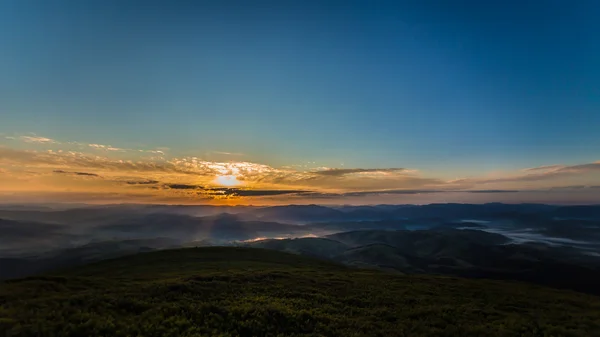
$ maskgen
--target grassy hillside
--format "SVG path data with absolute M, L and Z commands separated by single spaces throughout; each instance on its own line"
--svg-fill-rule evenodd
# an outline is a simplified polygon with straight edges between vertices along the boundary
M 62 272 L 0 283 L 0 336 L 202 336 L 206 335 L 241 336 L 314 335 L 335 336 L 600 336 L 600 297 L 510 282 L 463 279 L 431 276 L 401 276 L 375 271 L 353 269 L 301 256 L 261 249 L 215 247 L 164 251 L 141 254 L 98 263 Z

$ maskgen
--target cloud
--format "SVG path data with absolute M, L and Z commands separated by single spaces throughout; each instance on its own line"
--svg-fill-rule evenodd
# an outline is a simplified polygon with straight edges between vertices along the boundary
M 40 169 L 47 168 L 81 172 L 93 170 L 102 175 L 107 181 L 128 175 L 129 179 L 119 179 L 121 183 L 128 181 L 138 181 L 147 180 L 169 182 L 171 190 L 192 190 L 200 186 L 214 185 L 215 177 L 233 175 L 248 188 L 264 190 L 290 190 L 295 191 L 333 189 L 349 191 L 357 190 L 392 189 L 415 189 L 445 185 L 444 181 L 434 178 L 421 177 L 414 174 L 407 175 L 385 174 L 372 175 L 373 172 L 407 172 L 407 170 L 391 169 L 329 169 L 326 173 L 293 169 L 275 168 L 267 165 L 249 162 L 220 162 L 208 161 L 193 157 L 173 158 L 166 160 L 141 160 L 135 161 L 110 158 L 110 152 L 104 156 L 92 155 L 80 152 L 70 151 L 56 152 L 23 151 L 0 147 L 0 163 Z
M 110 145 L 94 144 L 88 144 L 89 147 L 91 147 L 95 149 L 107 151 L 114 151 L 123 152 L 128 150 L 126 149 L 114 147 Z
M 156 154 L 165 155 L 165 152 L 161 150 L 138 150 L 139 152 L 148 153 Z
M 209 187 L 200 185 L 186 184 L 164 184 L 162 188 L 178 190 L 192 190 L 197 191 L 197 195 L 208 197 L 230 196 L 245 197 L 249 197 L 270 196 L 292 194 L 301 194 L 310 193 L 313 191 L 299 190 L 266 189 L 248 189 L 224 187 Z
M 34 143 L 47 144 L 60 143 L 52 139 L 44 137 L 30 136 L 20 136 L 19 139 L 25 142 L 30 143 Z
M 138 151 L 142 153 L 150 153 L 160 155 L 165 155 L 169 148 L 165 147 L 157 147 L 157 148 L 148 150 L 144 149 L 140 149 L 140 150 L 124 148 L 108 145 L 93 143 L 88 143 L 76 141 L 72 141 L 62 142 L 50 138 L 38 136 L 32 133 L 31 135 L 25 135 L 16 137 L 14 136 L 4 136 L 5 139 L 13 140 L 17 139 L 27 143 L 36 144 L 52 144 L 57 145 L 61 144 L 75 146 L 81 148 L 90 148 L 95 150 L 111 152 L 121 152 Z
M 94 173 L 80 172 L 72 172 L 61 170 L 55 170 L 52 172 L 60 174 L 68 174 L 81 176 L 85 176 L 100 177 L 99 175 Z
M 353 197 L 366 196 L 381 195 L 379 196 L 388 195 L 413 195 L 417 194 L 450 193 L 513 193 L 520 192 L 517 190 L 455 190 L 451 189 L 445 190 L 419 189 L 405 189 L 401 190 L 383 190 L 361 191 L 354 192 L 336 193 L 328 193 L 310 192 L 310 196 L 329 197 Z
M 196 185 L 180 184 L 165 184 L 164 187 L 166 187 L 170 189 L 180 189 L 184 190 L 197 189 L 203 189 L 203 186 Z
M 0 145 L 0 166 L 7 174 L 0 175 L 0 190 L 46 191 L 51 192 L 69 190 L 75 192 L 96 191 L 100 193 L 120 193 L 124 195 L 130 192 L 146 194 L 154 198 L 224 199 L 283 196 L 280 200 L 298 198 L 338 198 L 367 196 L 403 199 L 403 196 L 440 194 L 458 192 L 475 197 L 479 194 L 498 194 L 523 191 L 540 190 L 549 191 L 551 186 L 572 185 L 565 190 L 575 190 L 574 186 L 587 186 L 595 184 L 593 173 L 600 172 L 600 161 L 575 165 L 549 165 L 525 169 L 510 175 L 503 174 L 492 178 L 478 177 L 451 180 L 422 175 L 419 171 L 403 168 L 313 168 L 302 166 L 275 167 L 250 161 L 212 161 L 193 156 L 183 157 L 166 156 L 165 149 L 128 149 L 114 147 L 110 145 L 69 142 L 60 143 L 45 137 L 22 136 L 31 138 L 41 144 L 55 142 L 52 149 L 44 151 L 19 150 Z M 234 188 L 219 186 L 217 177 L 234 176 L 241 184 Z M 98 177 L 103 179 L 63 179 L 57 175 L 68 175 L 84 177 Z M 543 181 L 538 184 L 519 184 L 530 181 Z M 592 192 L 592 186 L 583 189 Z M 140 155 L 146 153 L 154 154 L 150 156 Z
M 304 171 L 298 168 L 277 168 L 262 164 L 242 161 L 234 162 L 219 162 L 203 160 L 196 157 L 166 158 L 141 158 L 137 160 L 124 160 L 110 157 L 110 151 L 106 151 L 104 156 L 74 151 L 63 150 L 42 152 L 36 151 L 23 151 L 0 147 L 0 162 L 32 167 L 58 169 L 66 171 L 96 170 L 108 179 L 114 175 L 136 177 L 128 180 L 136 180 L 171 181 L 183 184 L 212 184 L 215 177 L 232 175 L 249 187 L 258 188 L 268 187 L 274 189 L 294 190 L 303 189 L 346 189 L 355 190 L 385 188 L 417 188 L 432 184 L 444 184 L 438 179 L 420 177 L 405 169 L 392 168 L 372 169 L 357 168 L 329 169 L 317 171 Z M 110 145 L 92 144 L 87 146 L 96 149 L 108 149 Z M 412 173 L 410 175 L 395 175 L 394 172 Z
M 165 155 L 169 148 L 163 147 L 159 147 L 155 149 L 151 150 L 141 149 L 133 149 L 116 147 L 111 145 L 98 144 L 94 143 L 86 143 L 74 141 L 72 142 L 66 142 L 66 144 L 73 145 L 80 147 L 87 147 L 91 148 L 95 150 L 105 151 L 120 152 L 125 152 L 136 151 L 142 153 L 148 153 L 160 155 Z
M 596 188 L 597 186 L 578 185 L 571 185 L 569 186 L 558 186 L 550 187 L 549 190 L 581 190 L 591 188 Z
M 371 169 L 357 168 L 326 168 L 326 169 L 310 172 L 319 175 L 330 176 L 334 176 L 338 177 L 358 173 L 393 173 L 405 171 L 407 170 L 404 168 L 375 168 Z
M 373 191 L 367 191 L 351 192 L 339 194 L 342 196 L 357 196 L 374 195 L 397 194 L 415 194 L 432 193 L 436 193 L 443 192 L 445 191 L 431 190 L 377 190 Z
M 569 186 L 553 187 L 549 188 L 552 190 L 579 190 L 587 188 L 585 185 L 577 185 L 573 186 Z
M 213 151 L 210 153 L 223 155 L 236 156 L 242 156 L 245 154 L 241 153 L 224 152 L 222 151 Z
M 266 196 L 284 195 L 293 194 L 299 195 L 309 193 L 309 191 L 297 190 L 264 190 L 238 189 L 230 192 L 233 194 L 231 195 L 247 197 Z
M 556 171 L 567 172 L 571 172 L 592 171 L 600 171 L 600 161 L 596 161 L 596 162 L 584 164 L 568 166 L 561 167 L 561 168 Z
M 251 197 L 269 196 L 284 195 L 292 194 L 296 195 L 308 193 L 312 191 L 298 190 L 276 190 L 254 189 L 225 188 L 208 188 L 204 190 L 206 194 L 217 196 L 222 195 L 228 196 Z
M 201 167 L 196 167 L 183 164 L 176 161 L 174 162 L 139 161 L 114 159 L 72 151 L 59 152 L 53 151 L 46 152 L 14 150 L 4 147 L 0 147 L 0 163 L 5 163 L 39 167 L 83 168 L 119 172 L 133 172 L 141 174 L 153 173 L 170 173 L 188 175 L 214 175 L 214 170 L 205 170 Z
M 523 171 L 543 171 L 559 169 L 565 166 L 559 165 L 545 165 L 547 166 L 542 166 L 530 168 L 523 169 Z
M 509 177 L 505 177 L 492 179 L 475 180 L 478 182 L 483 184 L 492 183 L 521 182 L 541 181 L 556 178 L 576 175 L 588 173 L 596 171 L 600 173 L 600 161 L 591 163 L 567 166 L 556 165 L 552 165 L 544 167 L 533 168 L 533 172 L 540 171 L 544 171 L 539 173 L 534 173 Z M 532 169 L 528 169 L 528 171 L 532 171 Z
M 124 182 L 127 184 L 132 185 L 150 185 L 157 184 L 160 182 L 156 180 L 129 180 Z
M 458 192 L 477 193 L 514 193 L 521 192 L 518 190 L 467 190 L 465 191 L 458 191 Z

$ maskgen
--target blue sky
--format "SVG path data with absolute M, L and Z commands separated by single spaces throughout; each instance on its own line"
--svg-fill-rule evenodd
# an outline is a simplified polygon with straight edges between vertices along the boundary
M 32 133 L 63 142 L 74 141 L 125 148 L 168 148 L 173 156 L 197 156 L 207 160 L 256 162 L 275 167 L 315 163 L 314 167 L 409 168 L 444 179 L 475 176 L 553 164 L 572 165 L 596 162 L 600 155 L 600 3 L 594 1 L 207 1 L 30 1 L 6 0 L 0 4 L 0 132 L 14 138 Z M 216 151 L 241 154 L 242 158 L 217 157 Z M 28 144 L 7 144 L 18 149 Z

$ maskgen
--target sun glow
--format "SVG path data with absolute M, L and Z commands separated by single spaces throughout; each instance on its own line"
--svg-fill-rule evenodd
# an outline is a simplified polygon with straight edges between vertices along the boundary
M 216 184 L 224 186 L 236 186 L 241 184 L 242 183 L 236 179 L 238 178 L 234 175 L 221 175 L 216 177 L 215 182 Z

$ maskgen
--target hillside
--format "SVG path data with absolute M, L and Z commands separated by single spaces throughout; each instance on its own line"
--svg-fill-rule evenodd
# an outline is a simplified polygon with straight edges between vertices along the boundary
M 592 336 L 600 331 L 600 297 L 505 281 L 472 280 L 434 276 L 402 276 L 370 270 L 351 269 L 343 266 L 302 256 L 260 249 L 214 247 L 162 251 L 135 255 L 101 262 L 61 272 L 0 283 L 0 336 L 197 336 L 202 335 L 249 336 L 304 335 L 347 336 Z
M 600 266 L 597 257 L 583 254 L 579 250 L 569 247 L 552 246 L 541 243 L 531 243 L 513 244 L 506 236 L 477 230 L 437 229 L 433 230 L 399 230 L 395 231 L 369 230 L 344 232 L 326 236 L 322 238 L 308 238 L 277 240 L 265 240 L 247 243 L 247 246 L 277 250 L 332 260 L 351 266 L 374 268 L 404 273 L 429 274 L 438 274 L 476 278 L 502 279 L 524 281 L 559 288 L 563 288 L 600 295 Z

